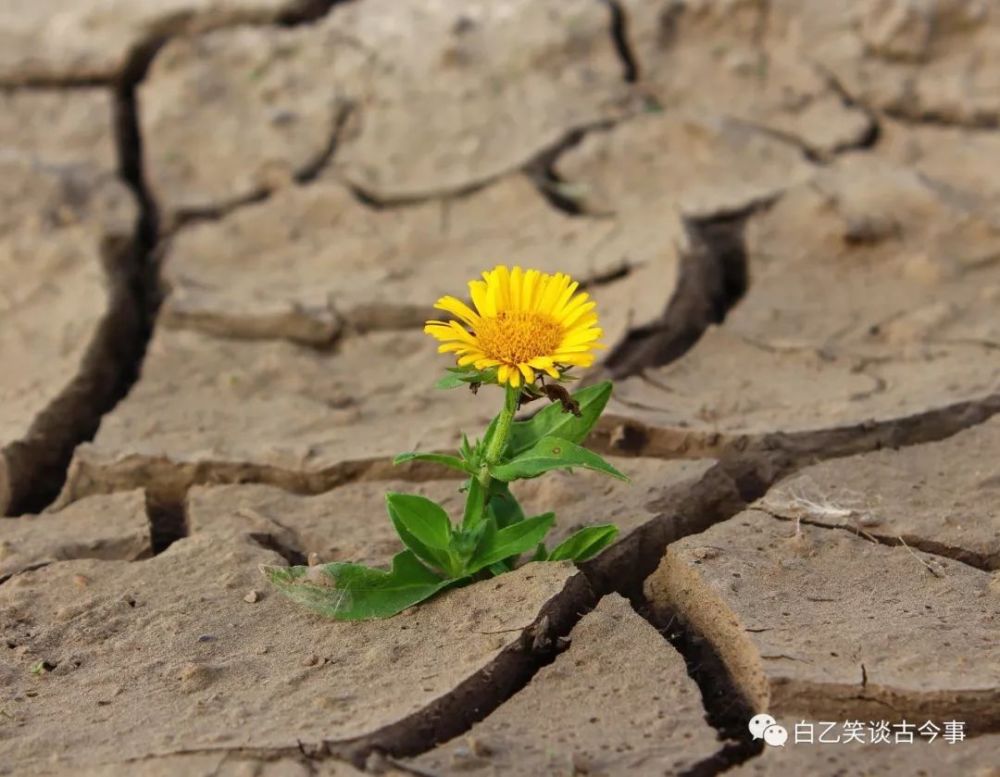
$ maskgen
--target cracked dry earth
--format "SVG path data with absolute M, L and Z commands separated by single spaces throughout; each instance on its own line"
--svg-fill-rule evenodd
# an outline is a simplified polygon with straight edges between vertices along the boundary
M 1000 416 L 1000 288 L 1000 9 L 986 0 L 340 0 L 0 0 L 0 515 L 0 709 L 0 774 L 96 775 L 754 775 L 1000 775 Z M 404 449 L 448 449 L 495 411 L 488 397 L 432 391 L 442 360 L 419 330 L 436 298 L 496 261 L 570 272 L 598 299 L 609 350 L 586 379 L 616 378 L 616 395 L 591 441 L 633 479 L 630 487 L 581 474 L 517 484 L 527 506 L 558 512 L 557 533 L 611 520 L 623 528 L 618 542 L 584 567 L 538 563 L 445 595 L 387 622 L 335 624 L 288 605 L 267 588 L 257 566 L 348 559 L 384 564 L 399 547 L 381 506 L 385 490 L 415 490 L 459 509 L 458 481 L 429 466 L 391 467 L 390 456 Z M 966 721 L 962 743 L 795 745 L 769 749 L 747 737 L 749 715 L 767 710 L 781 721 Z

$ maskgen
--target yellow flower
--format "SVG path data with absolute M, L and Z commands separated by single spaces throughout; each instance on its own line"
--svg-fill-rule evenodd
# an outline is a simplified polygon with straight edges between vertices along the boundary
M 515 387 L 534 382 L 538 370 L 558 380 L 562 370 L 570 366 L 589 367 L 594 360 L 593 350 L 605 347 L 597 342 L 602 334 L 593 302 L 587 293 L 576 293 L 579 284 L 563 273 L 550 274 L 499 265 L 494 269 L 483 273 L 483 280 L 469 281 L 469 287 L 475 311 L 454 296 L 444 296 L 434 306 L 449 313 L 461 321 L 427 321 L 424 331 L 442 342 L 438 352 L 455 352 L 459 366 L 471 365 L 480 370 L 496 366 L 498 382 Z

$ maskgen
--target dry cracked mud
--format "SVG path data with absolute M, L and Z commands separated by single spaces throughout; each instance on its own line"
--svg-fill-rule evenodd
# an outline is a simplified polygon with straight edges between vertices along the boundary
M 404 749 L 414 727 L 443 735 L 462 716 L 515 681 L 526 656 L 559 634 L 576 609 L 587 606 L 586 581 L 569 563 L 530 565 L 502 579 L 488 581 L 442 596 L 432 604 L 388 622 L 332 625 L 267 591 L 253 604 L 245 600 L 246 591 L 261 588 L 260 564 L 284 564 L 282 557 L 244 537 L 224 542 L 208 533 L 180 540 L 152 559 L 135 563 L 101 560 L 67 561 L 17 575 L 1 588 L 3 629 L 7 643 L 4 745 L 10 765 L 47 761 L 54 738 L 65 743 L 60 757 L 85 766 L 194 751 L 251 748 L 296 751 L 300 742 L 351 753 L 380 745 Z
M 616 220 L 575 218 L 551 208 L 526 176 L 516 173 L 464 197 L 437 199 L 382 211 L 361 203 L 344 185 L 329 180 L 283 190 L 263 202 L 239 209 L 219 220 L 194 224 L 176 234 L 164 259 L 164 281 L 170 290 L 161 318 L 170 326 L 236 338 L 281 339 L 319 346 L 328 345 L 344 334 L 377 331 L 419 330 L 427 319 L 444 315 L 432 308 L 436 299 L 455 290 L 451 277 L 474 278 L 484 269 L 484 257 L 494 257 L 551 272 L 564 271 L 584 283 L 609 315 L 602 321 L 609 347 L 622 342 L 630 329 L 650 324 L 662 314 L 677 285 L 685 239 L 683 224 L 668 215 L 639 233 Z
M 300 178 L 318 175 L 344 181 L 378 200 L 397 200 L 466 190 L 517 168 L 577 127 L 618 118 L 629 112 L 630 98 L 609 31 L 610 10 L 595 0 L 516 0 L 506 4 L 378 1 L 345 4 L 316 24 L 292 29 L 238 27 L 195 38 L 176 38 L 158 56 L 142 89 L 144 133 L 150 178 L 170 214 L 223 208 Z
M 983 0 L 510 0 L 501 3 L 392 0 L 0 0 L 0 515 L 0 652 L 0 774 L 313 777 L 487 774 L 948 774 L 995 775 L 1000 719 L 1000 422 L 1000 245 L 1000 12 Z M 582 526 L 613 520 L 623 531 L 614 545 L 584 565 L 536 564 L 455 590 L 386 622 L 335 624 L 280 600 L 257 568 L 320 559 L 384 564 L 400 547 L 385 513 L 385 491 L 426 493 L 458 515 L 461 481 L 430 465 L 391 466 L 403 449 L 448 450 L 494 415 L 496 395 L 431 390 L 446 360 L 420 331 L 435 302 L 497 262 L 571 272 L 597 301 L 608 348 L 583 380 L 616 379 L 610 411 L 590 440 L 633 480 L 627 485 L 574 471 L 515 485 L 526 510 L 557 512 L 555 541 Z M 748 716 L 766 710 L 790 727 L 799 720 L 965 721 L 963 742 L 765 746 L 748 738 Z
M 56 562 L 82 558 L 136 560 L 151 556 L 153 551 L 151 529 L 144 492 L 137 490 L 96 496 L 74 502 L 62 510 L 35 515 L 24 515 L 6 527 L 0 541 L 0 582 L 24 571 L 40 568 Z
M 996 777 L 995 754 L 1000 744 L 1000 736 L 988 735 L 955 744 L 938 744 L 932 743 L 859 745 L 851 743 L 831 746 L 770 748 L 758 758 L 726 772 L 734 777 L 778 777 L 791 774 L 806 774 L 818 777 L 839 777 L 850 774 L 862 774 L 877 777 L 904 774 L 965 774 L 977 777 Z
M 111 81 L 122 76 L 136 52 L 171 36 L 195 33 L 233 24 L 275 22 L 306 9 L 310 4 L 303 0 L 144 0 L 141 4 L 119 0 L 88 0 L 84 2 L 67 2 L 63 0 L 43 0 L 26 6 L 20 3 L 7 2 L 0 6 L 1 28 L 0 82 L 7 84 L 72 84 Z
M 90 434 L 117 395 L 123 374 L 134 357 L 138 313 L 128 291 L 137 209 L 130 191 L 115 175 L 110 100 L 94 89 L 65 94 L 0 93 L 0 168 L 0 197 L 3 215 L 0 219 L 0 272 L 4 277 L 0 298 L 0 346 L 5 367 L 0 386 L 0 515 L 42 507 L 64 476 L 65 464 L 76 443 Z
M 776 202 L 753 212 L 740 224 L 751 278 L 748 291 L 719 327 L 710 329 L 684 358 L 621 381 L 610 410 L 632 424 L 643 451 L 651 455 L 713 455 L 730 450 L 787 450 L 828 456 L 877 445 L 896 445 L 953 432 L 1000 409 L 1000 353 L 997 349 L 997 307 L 1000 291 L 1000 223 L 986 201 L 967 202 L 938 187 L 913 170 L 854 151 L 817 170 L 808 180 L 787 189 Z
M 687 673 L 682 656 L 664 648 L 663 637 L 618 594 L 610 594 L 580 620 L 568 636 L 569 646 L 552 664 L 540 670 L 516 697 L 470 729 L 468 735 L 416 758 L 414 764 L 433 773 L 459 771 L 472 774 L 677 773 L 712 757 L 719 748 L 716 731 L 702 718 L 699 690 Z
M 736 685 L 756 710 L 767 709 L 776 717 L 829 715 L 832 720 L 952 720 L 965 715 L 972 730 L 993 731 L 1000 720 L 1000 655 L 996 639 L 1000 608 L 995 579 L 987 572 L 899 544 L 891 547 L 848 532 L 780 520 L 754 508 L 669 546 L 657 572 L 646 581 L 646 593 L 654 608 L 676 615 L 714 646 Z

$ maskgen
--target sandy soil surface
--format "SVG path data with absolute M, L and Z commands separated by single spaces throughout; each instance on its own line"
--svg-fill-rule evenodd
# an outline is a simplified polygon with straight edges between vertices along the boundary
M 1000 9 L 979 0 L 473 0 L 39 0 L 0 0 L 0 509 L 0 775 L 287 777 L 389 775 L 1000 775 L 1000 420 L 1000 162 Z M 590 441 L 633 479 L 630 487 L 575 472 L 516 486 L 531 511 L 557 511 L 556 535 L 611 520 L 623 529 L 616 543 L 586 565 L 528 564 L 510 575 L 451 591 L 388 622 L 336 624 L 289 605 L 266 586 L 259 565 L 348 560 L 383 565 L 400 547 L 383 510 L 385 490 L 420 492 L 459 512 L 459 482 L 433 466 L 391 466 L 402 449 L 449 449 L 495 413 L 491 392 L 442 394 L 431 387 L 445 361 L 419 329 L 435 301 L 496 261 L 571 272 L 597 300 L 609 348 L 585 379 L 616 378 L 615 396 Z M 750 739 L 746 721 L 765 710 L 786 726 L 829 721 L 965 723 L 964 741 L 768 745 Z

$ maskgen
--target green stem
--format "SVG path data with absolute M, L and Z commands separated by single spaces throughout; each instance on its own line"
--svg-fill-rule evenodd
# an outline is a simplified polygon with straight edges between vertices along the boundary
M 484 455 L 483 461 L 478 478 L 484 489 L 488 489 L 491 482 L 491 477 L 489 473 L 489 467 L 498 462 L 505 448 L 510 432 L 512 422 L 517 409 L 517 404 L 520 392 L 520 388 L 514 388 L 508 385 L 505 389 L 505 404 L 498 417 L 497 424 L 494 434 Z
M 498 462 L 504 451 L 517 407 L 520 391 L 507 385 L 506 389 L 504 406 L 496 418 L 493 434 L 483 455 L 481 466 L 468 491 L 462 527 L 468 531 L 480 523 L 484 514 L 489 498 L 489 492 L 492 479 L 489 471 L 490 466 Z

